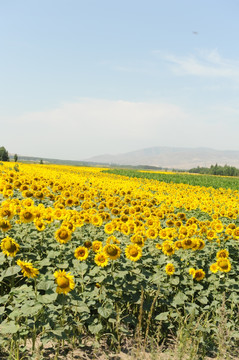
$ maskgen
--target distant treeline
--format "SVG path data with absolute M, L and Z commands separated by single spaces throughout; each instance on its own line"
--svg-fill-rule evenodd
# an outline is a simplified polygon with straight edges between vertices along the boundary
M 194 173 L 205 174 L 213 175 L 232 176 L 239 176 L 239 169 L 238 169 L 235 167 L 226 165 L 222 166 L 221 166 L 217 164 L 215 165 L 211 165 L 211 167 L 210 168 L 204 167 L 200 167 L 194 168 L 189 170 L 190 173 Z

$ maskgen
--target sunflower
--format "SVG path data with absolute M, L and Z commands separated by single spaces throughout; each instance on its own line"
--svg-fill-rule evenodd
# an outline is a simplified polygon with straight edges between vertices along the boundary
M 152 227 L 153 228 L 149 228 L 146 232 L 146 236 L 151 239 L 156 239 L 158 235 L 158 233 L 157 229 Z
M 75 285 L 73 277 L 70 272 L 68 273 L 65 272 L 65 270 L 59 270 L 54 273 L 55 279 L 56 277 L 55 281 L 57 285 L 56 292 L 59 294 L 64 293 L 62 294 L 66 294 L 69 292 L 74 289 Z
M 165 239 L 167 238 L 167 230 L 165 229 L 161 229 L 159 232 L 159 237 L 164 240 Z
M 233 231 L 233 238 L 235 239 L 239 239 L 239 227 L 236 227 Z
M 183 240 L 182 241 L 182 247 L 185 251 L 185 249 L 189 249 L 193 247 L 194 243 L 192 238 L 187 238 Z
M 99 266 L 104 267 L 108 264 L 108 258 L 105 254 L 104 252 L 101 252 L 96 254 L 94 259 L 95 263 Z
M 113 235 L 112 235 L 108 237 L 106 241 L 107 244 L 113 243 L 118 244 L 120 244 L 120 241 Z
M 175 246 L 173 242 L 171 241 L 170 241 L 167 240 L 163 242 L 162 246 L 162 250 L 164 254 L 170 256 L 174 254 L 175 250 Z
M 89 255 L 88 250 L 86 247 L 80 246 L 76 248 L 74 254 L 74 255 L 76 258 L 77 259 L 82 261 L 86 259 L 88 256 Z
M 189 270 L 189 274 L 193 276 L 195 272 L 195 269 L 194 268 L 190 268 Z
M 212 240 L 217 238 L 216 232 L 215 231 L 211 229 L 212 230 L 208 230 L 207 233 L 207 239 L 211 241 Z
M 220 271 L 225 272 L 229 272 L 231 269 L 231 264 L 229 260 L 230 259 L 224 258 L 218 258 L 217 262 L 216 263 Z
M 203 240 L 199 238 L 197 240 L 199 244 L 198 249 L 198 250 L 202 250 L 205 246 L 205 244 L 204 240 Z
M 20 213 L 20 219 L 22 223 L 29 223 L 33 221 L 34 217 L 34 213 L 33 209 L 31 209 L 30 207 L 26 209 L 23 209 Z
M 217 273 L 219 269 L 218 265 L 216 264 L 218 263 L 214 263 L 210 265 L 210 271 L 213 273 Z
M 5 220 L 1 219 L 0 222 L 0 227 L 3 232 L 5 232 L 9 230 L 10 228 L 11 230 L 11 225 L 9 221 L 7 220 Z
M 104 228 L 105 233 L 110 235 L 111 234 L 114 232 L 114 227 L 112 223 L 107 223 Z
M 198 269 L 194 271 L 192 275 L 194 280 L 198 281 L 202 280 L 205 276 L 205 272 L 201 269 Z
M 2 239 L 1 244 L 1 248 L 3 253 L 8 256 L 14 257 L 19 250 L 19 244 L 14 241 L 15 240 L 9 237 L 5 237 L 7 238 Z
M 86 240 L 84 243 L 84 246 L 88 249 L 90 249 L 92 246 L 92 242 L 90 240 Z
M 216 259 L 223 258 L 228 258 L 229 254 L 229 252 L 225 249 L 220 250 L 218 251 L 216 257 L 218 258 Z
M 25 261 L 18 260 L 17 263 L 17 265 L 21 267 L 21 270 L 23 274 L 23 276 L 30 278 L 33 278 L 37 276 L 39 272 L 39 270 L 33 267 L 32 263 L 28 262 L 23 262 Z
M 107 256 L 111 259 L 114 260 L 118 259 L 120 257 L 121 249 L 120 250 L 119 246 L 112 244 L 107 244 L 103 249 L 103 251 L 106 255 Z
M 181 240 L 177 240 L 176 242 L 175 240 L 174 246 L 175 244 L 175 249 L 178 250 L 182 248 L 182 241 Z
M 170 263 L 166 265 L 165 270 L 168 276 L 169 275 L 173 275 L 175 271 L 175 268 L 173 264 L 171 263 Z
M 5 219 L 7 220 L 11 220 L 13 218 L 14 214 L 14 212 L 12 208 L 8 207 L 2 207 L 4 208 L 0 209 L 0 216 Z
M 102 218 L 98 215 L 93 215 L 91 218 L 91 224 L 92 224 L 97 227 L 100 227 L 101 226 L 103 222 Z
M 97 240 L 96 240 L 92 242 L 92 250 L 97 253 L 98 251 L 99 253 L 102 249 L 102 242 Z
M 223 224 L 221 222 L 217 222 L 214 226 L 214 230 L 218 233 L 219 233 L 223 232 L 224 228 Z
M 132 261 L 136 261 L 140 259 L 142 255 L 142 251 L 141 247 L 140 247 L 136 244 L 131 244 L 127 246 L 125 250 L 125 254 L 128 259 Z
M 144 237 L 140 234 L 137 233 L 131 237 L 131 242 L 136 244 L 141 247 L 145 246 L 144 245 Z
M 43 231 L 46 227 L 44 223 L 41 219 L 36 219 L 35 218 L 34 223 L 35 226 L 38 231 Z
M 72 221 L 73 220 L 69 221 L 63 221 L 62 224 L 63 227 L 67 227 L 71 232 L 75 231 L 75 226 Z
M 70 197 L 68 197 L 65 201 L 65 205 L 69 207 L 73 206 L 74 204 L 74 198 Z
M 59 228 L 55 233 L 55 236 L 56 240 L 62 244 L 67 243 L 71 238 L 71 233 L 69 229 L 65 227 L 63 227 Z

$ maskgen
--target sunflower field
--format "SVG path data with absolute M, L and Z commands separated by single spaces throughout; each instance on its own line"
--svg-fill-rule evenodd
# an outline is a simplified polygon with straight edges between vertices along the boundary
M 212 353 L 218 349 L 220 336 L 228 339 L 237 349 L 239 329 L 239 190 L 198 186 L 107 173 L 99 168 L 23 164 L 13 167 L 11 163 L 0 164 L 0 342 L 1 352 L 13 359 L 20 359 L 30 342 L 33 354 L 36 348 L 51 342 L 57 353 L 61 347 L 68 343 L 74 346 L 82 346 L 89 335 L 99 342 L 103 339 L 111 349 L 118 349 L 126 339 L 142 338 L 146 347 L 149 339 L 167 344 L 171 337 L 178 336 L 178 331 L 185 319 L 190 319 L 191 328 L 197 331 L 195 338 L 198 348 Z

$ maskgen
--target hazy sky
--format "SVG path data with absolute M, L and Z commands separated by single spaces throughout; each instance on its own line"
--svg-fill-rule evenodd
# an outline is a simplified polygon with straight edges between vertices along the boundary
M 153 146 L 208 147 L 224 150 L 239 150 L 239 48 L 238 44 L 239 24 L 239 0 L 85 0 L 0 0 L 0 146 L 5 146 L 10 153 L 65 159 L 79 160 L 105 153 L 116 154 Z

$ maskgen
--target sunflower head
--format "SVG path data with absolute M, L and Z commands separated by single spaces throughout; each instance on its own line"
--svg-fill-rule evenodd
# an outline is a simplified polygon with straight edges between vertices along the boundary
M 9 231 L 7 230 L 11 229 L 11 225 L 9 221 L 7 220 L 1 219 L 0 222 L 0 229 L 4 232 Z
M 106 255 L 107 256 L 111 259 L 114 260 L 118 259 L 120 256 L 121 250 L 118 245 L 112 244 L 108 244 L 104 247 L 103 251 Z
M 102 242 L 97 240 L 96 240 L 92 242 L 92 250 L 97 253 L 98 252 L 100 252 L 102 248 Z
M 92 246 L 92 242 L 90 240 L 86 240 L 84 243 L 84 246 L 88 249 L 90 249 Z
M 56 277 L 55 281 L 57 285 L 56 292 L 60 294 L 62 294 L 60 293 L 66 294 L 72 290 L 73 290 L 75 286 L 74 279 L 70 272 L 68 273 L 65 272 L 65 270 L 59 270 L 54 273 L 55 279 Z
M 196 269 L 193 275 L 193 280 L 194 278 L 197 282 L 198 281 L 202 280 L 205 276 L 205 272 L 201 269 L 197 269 L 197 271 Z
M 220 250 L 218 251 L 216 257 L 218 258 L 216 259 L 224 258 L 228 258 L 229 254 L 229 252 L 225 249 Z
M 128 259 L 132 261 L 136 261 L 140 259 L 142 255 L 142 251 L 141 247 L 140 247 L 136 244 L 131 244 L 127 246 L 125 250 L 125 254 Z
M 31 207 L 26 208 L 28 209 L 23 209 L 20 213 L 20 219 L 22 223 L 29 223 L 33 221 L 34 217 L 34 212 L 32 208 L 31 210 Z
M 66 227 L 62 227 L 60 228 L 56 231 L 55 236 L 56 239 L 59 243 L 64 244 L 68 242 L 71 238 L 71 231 Z
M 80 246 L 76 248 L 74 254 L 74 255 L 76 258 L 77 259 L 81 261 L 85 260 L 88 256 L 89 252 L 88 254 L 88 249 L 86 247 Z
M 14 241 L 15 240 L 9 237 L 5 237 L 1 242 L 1 248 L 3 253 L 8 256 L 14 257 L 19 250 L 19 244 Z
M 230 259 L 224 258 L 221 257 L 220 259 L 219 257 L 216 263 L 220 271 L 225 272 L 229 272 L 231 269 L 231 264 L 229 260 Z
M 166 265 L 165 270 L 167 274 L 168 276 L 169 274 L 169 276 L 174 274 L 175 270 L 175 268 L 173 264 L 171 263 L 170 263 Z
M 174 254 L 175 250 L 175 244 L 171 241 L 167 241 L 167 240 L 163 242 L 162 246 L 162 250 L 164 254 L 170 256 Z
M 217 263 L 214 263 L 210 265 L 210 271 L 213 273 L 217 273 L 219 269 Z
M 96 254 L 94 260 L 97 265 L 101 267 L 105 267 L 108 263 L 108 258 L 105 254 L 104 252 L 100 252 Z
M 25 261 L 18 260 L 17 263 L 17 265 L 21 267 L 21 270 L 23 274 L 23 276 L 30 278 L 33 278 L 37 276 L 39 272 L 39 270 L 33 267 L 32 263 L 28 262 L 23 262 Z

